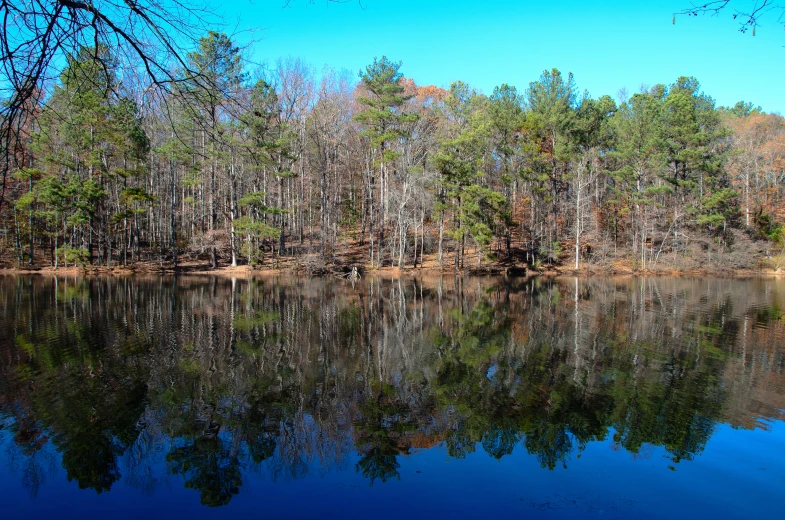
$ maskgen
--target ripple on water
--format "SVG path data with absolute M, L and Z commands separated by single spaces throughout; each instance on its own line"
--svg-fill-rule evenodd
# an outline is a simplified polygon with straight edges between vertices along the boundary
M 456 516 L 493 510 L 500 514 L 583 517 L 675 514 L 656 497 L 667 496 L 677 513 L 696 509 L 720 517 L 772 513 L 785 471 L 781 448 L 785 402 L 785 289 L 778 281 L 692 278 L 603 279 L 364 279 L 353 285 L 340 280 L 230 280 L 203 278 L 61 280 L 1 277 L 0 282 L 0 462 L 10 469 L 0 480 L 8 492 L 4 515 L 67 503 L 86 514 L 103 501 L 139 517 L 150 507 L 222 506 L 247 515 L 263 497 L 270 514 L 320 513 L 318 507 L 341 506 L 353 517 L 372 504 L 381 512 L 436 510 Z M 742 459 L 731 455 L 734 443 L 751 447 Z M 775 477 L 761 482 L 759 467 Z M 29 497 L 41 491 L 49 502 Z

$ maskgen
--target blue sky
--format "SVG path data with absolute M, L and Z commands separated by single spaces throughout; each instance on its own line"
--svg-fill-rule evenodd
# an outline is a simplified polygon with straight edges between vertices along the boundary
M 721 105 L 731 105 L 742 99 L 760 105 L 765 111 L 785 113 L 785 101 L 781 94 L 785 76 L 785 29 L 773 19 L 765 20 L 755 36 L 739 34 L 729 11 L 720 17 L 678 18 L 672 26 L 671 14 L 689 5 L 689 0 L 666 0 L 655 2 L 617 1 L 593 2 L 588 1 L 440 0 L 363 0 L 361 8 L 355 0 L 341 5 L 323 0 L 296 0 L 291 7 L 283 9 L 284 0 L 236 0 L 220 5 L 227 22 L 226 32 L 236 32 L 238 41 L 258 40 L 247 50 L 253 62 L 273 62 L 280 57 L 297 56 L 319 69 L 326 65 L 356 73 L 378 55 L 404 62 L 401 71 L 419 84 L 433 84 L 445 87 L 458 78 L 488 94 L 499 84 L 510 83 L 522 91 L 546 69 L 555 67 L 564 72 L 573 72 L 580 90 L 587 89 L 592 96 L 614 95 L 622 88 L 634 94 L 642 84 L 671 83 L 680 75 L 696 76 L 704 90 Z M 752 0 L 732 0 L 731 5 L 747 6 Z

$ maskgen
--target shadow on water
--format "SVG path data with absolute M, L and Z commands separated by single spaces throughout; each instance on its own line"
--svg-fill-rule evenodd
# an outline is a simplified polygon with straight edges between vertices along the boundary
M 571 467 L 591 443 L 605 441 L 637 457 L 656 447 L 664 449 L 671 470 L 700 456 L 719 423 L 745 429 L 768 428 L 772 420 L 782 420 L 785 407 L 785 358 L 783 354 L 785 285 L 779 280 L 667 279 L 484 279 L 364 280 L 355 286 L 341 281 L 288 279 L 240 280 L 180 277 L 144 280 L 0 277 L 0 414 L 5 454 L 32 495 L 59 465 L 78 487 L 106 493 L 120 480 L 147 493 L 169 477 L 198 492 L 205 506 L 229 505 L 249 476 L 262 473 L 275 480 L 293 480 L 335 467 L 352 468 L 374 486 L 400 479 L 400 458 L 440 445 L 453 460 L 481 451 L 498 460 L 523 447 L 546 470 Z

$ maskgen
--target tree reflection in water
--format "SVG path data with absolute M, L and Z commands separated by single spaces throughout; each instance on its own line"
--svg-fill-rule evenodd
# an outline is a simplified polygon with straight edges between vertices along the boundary
M 365 280 L 355 286 L 332 280 L 178 278 L 144 279 L 0 278 L 0 401 L 3 429 L 13 433 L 11 448 L 27 486 L 34 494 L 49 468 L 41 462 L 49 449 L 57 451 L 68 478 L 101 494 L 123 477 L 130 485 L 150 491 L 170 476 L 199 492 L 203 505 L 227 505 L 243 486 L 245 472 L 262 471 L 277 479 L 299 478 L 311 471 L 352 466 L 372 484 L 399 478 L 400 458 L 441 443 L 450 457 L 459 459 L 479 449 L 499 460 L 521 446 L 548 469 L 567 468 L 590 443 L 610 439 L 614 447 L 642 457 L 653 446 L 665 448 L 673 465 L 700 455 L 718 422 L 744 428 L 765 427 L 767 419 L 782 419 L 785 402 L 785 358 L 782 352 L 784 280 L 656 279 L 449 279 Z M 166 475 L 155 474 L 157 465 L 165 467 Z

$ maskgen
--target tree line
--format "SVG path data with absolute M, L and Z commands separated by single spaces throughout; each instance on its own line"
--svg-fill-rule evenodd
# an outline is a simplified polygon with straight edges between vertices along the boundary
M 19 167 L 7 187 L 7 202 L 0 209 L 4 263 L 19 265 L 126 265 L 142 262 L 172 265 L 201 261 L 211 265 L 297 266 L 317 273 L 337 266 L 466 269 L 525 264 L 538 269 L 556 265 L 632 270 L 773 267 L 783 264 L 785 119 L 746 102 L 720 108 L 691 76 L 620 95 L 595 97 L 579 89 L 572 75 L 548 69 L 522 90 L 504 83 L 487 95 L 459 80 L 444 88 L 420 85 L 403 75 L 401 64 L 382 56 L 361 70 L 358 77 L 328 68 L 320 71 L 292 57 L 253 72 L 243 62 L 241 49 L 225 34 L 209 31 L 160 95 L 150 96 L 151 87 L 127 77 L 108 47 L 84 48 L 70 55 L 56 85 L 17 136 L 24 146 L 14 152 Z

